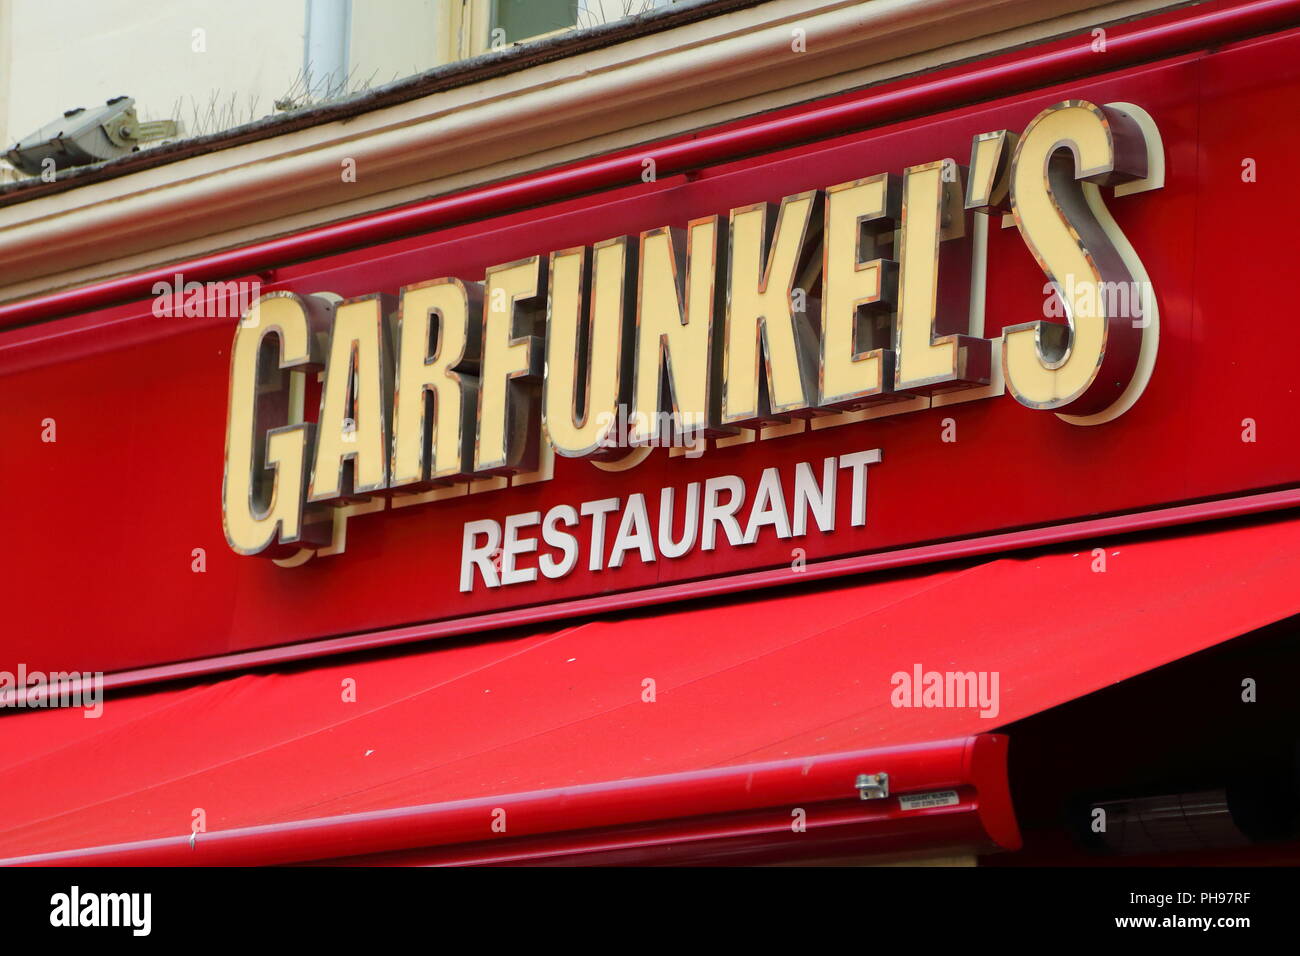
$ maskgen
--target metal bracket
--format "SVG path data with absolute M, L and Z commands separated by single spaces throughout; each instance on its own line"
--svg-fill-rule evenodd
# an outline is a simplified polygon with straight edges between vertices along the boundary
M 857 777 L 855 785 L 861 800 L 883 799 L 889 797 L 889 775 L 885 772 L 875 774 L 861 774 Z
M 140 143 L 162 139 L 174 138 L 180 134 L 180 123 L 175 120 L 168 120 L 145 122 L 139 121 L 134 109 L 129 109 L 104 124 L 104 131 L 111 141 L 120 146 L 132 146 Z

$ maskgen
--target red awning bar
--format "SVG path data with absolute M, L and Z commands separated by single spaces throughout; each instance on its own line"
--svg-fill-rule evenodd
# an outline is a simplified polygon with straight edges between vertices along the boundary
M 1015 850 L 1021 845 L 1007 781 L 1007 737 L 982 734 L 961 739 L 760 763 L 268 825 L 198 834 L 192 847 L 189 835 L 0 860 L 2 865 L 149 866 L 180 865 L 269 865 L 327 861 L 339 862 L 401 851 L 425 853 L 423 862 L 458 863 L 534 862 L 617 851 L 627 863 L 669 850 L 701 855 L 701 848 L 734 858 L 738 850 L 759 851 L 789 859 L 828 854 L 830 844 L 864 853 L 910 854 Z M 956 790 L 957 804 L 903 810 L 898 795 Z M 890 797 L 861 801 L 855 786 L 859 774 L 889 774 Z M 793 826 L 798 808 L 806 812 L 806 831 Z M 505 833 L 494 834 L 493 822 L 504 811 Z
M 26 324 L 148 297 L 156 282 L 170 282 L 178 271 L 189 281 L 203 282 L 256 273 L 281 265 L 379 243 L 519 209 L 640 182 L 645 156 L 652 155 L 661 177 L 854 130 L 870 128 L 1018 92 L 1070 78 L 1101 74 L 1130 65 L 1300 24 L 1300 0 L 1262 0 L 1109 36 L 1104 56 L 1093 51 L 1089 34 L 1077 46 L 976 68 L 935 79 L 865 92 L 861 98 L 693 138 L 626 152 L 406 206 L 152 270 L 0 306 L 0 328 Z

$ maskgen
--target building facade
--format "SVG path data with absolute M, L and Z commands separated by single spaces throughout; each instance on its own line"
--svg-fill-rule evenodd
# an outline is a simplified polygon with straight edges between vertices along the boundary
M 0 796 L 0 856 L 6 863 L 851 864 L 1061 865 L 1292 863 L 1298 854 L 1300 760 L 1291 695 L 1300 557 L 1300 457 L 1282 225 L 1295 207 L 1288 108 L 1300 86 L 1300 2 L 729 0 L 638 3 L 472 1 L 253 5 L 173 3 L 148 20 L 105 3 L 58 44 L 89 65 L 46 81 L 37 68 L 58 28 L 49 9 L 0 2 L 0 118 L 12 167 L 0 192 L 0 380 L 11 626 L 0 646 L 0 765 L 38 782 Z M 78 112 L 103 101 L 115 117 L 76 135 L 116 153 L 98 163 L 67 160 Z

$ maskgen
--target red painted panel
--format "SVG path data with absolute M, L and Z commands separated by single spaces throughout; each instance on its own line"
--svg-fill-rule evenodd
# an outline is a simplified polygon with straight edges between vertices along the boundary
M 1165 138 L 1167 187 L 1109 203 L 1154 281 L 1163 319 L 1156 374 L 1138 406 L 1110 425 L 1081 429 L 1002 397 L 720 450 L 691 462 L 657 453 L 633 471 L 609 475 L 584 462 L 560 460 L 554 481 L 353 519 L 346 553 L 289 570 L 229 552 L 221 531 L 220 494 L 231 321 L 152 317 L 137 303 L 0 334 L 0 440 L 7 453 L 0 486 L 5 502 L 3 577 L 17 610 L 0 642 L 0 668 L 118 670 L 760 568 L 790 567 L 796 545 L 808 561 L 1294 484 L 1300 480 L 1300 428 L 1288 335 L 1287 234 L 1300 202 L 1285 172 L 1300 135 L 1284 118 L 1300 91 L 1300 37 L 1289 33 L 889 126 L 445 230 L 281 270 L 276 288 L 357 295 L 445 275 L 477 278 L 492 264 L 646 229 L 950 155 L 965 160 L 973 134 L 996 128 L 1021 129 L 1041 108 L 1066 98 L 1135 102 L 1153 114 Z M 882 448 L 883 463 L 871 467 L 866 527 L 850 529 L 844 493 L 835 533 L 791 541 L 762 536 L 757 544 L 644 565 L 633 555 L 623 568 L 463 596 L 456 589 L 463 522 L 642 491 L 655 512 L 659 488 L 726 474 L 742 475 L 752 492 L 762 469 L 872 448 Z M 1044 279 L 1015 230 L 994 230 L 990 242 L 987 334 L 1041 316 Z M 1258 182 L 1240 181 L 1244 156 L 1257 160 Z M 41 442 L 42 421 L 57 421 L 57 443 Z M 1257 422 L 1258 441 L 1240 441 L 1244 418 Z M 945 418 L 956 420 L 957 442 L 940 441 Z M 195 547 L 206 551 L 206 573 L 190 570 Z

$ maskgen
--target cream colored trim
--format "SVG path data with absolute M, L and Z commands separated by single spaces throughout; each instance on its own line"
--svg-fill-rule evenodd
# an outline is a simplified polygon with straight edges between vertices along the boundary
M 487 0 L 454 0 L 452 16 L 455 22 L 457 45 L 455 59 L 465 59 L 487 51 L 490 16 Z
M 810 99 L 1167 6 L 1170 0 L 914 0 L 773 0 L 761 5 L 338 122 L 191 158 L 5 208 L 0 232 L 1 300 L 14 299 L 208 253 L 418 199 L 445 193 Z M 346 159 L 356 162 L 356 182 L 342 183 L 341 168 Z M 791 51 L 793 30 L 803 29 L 807 53 Z

